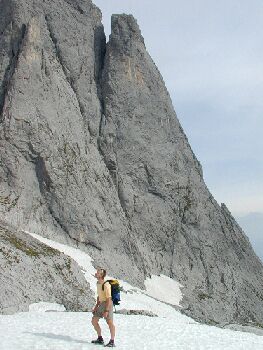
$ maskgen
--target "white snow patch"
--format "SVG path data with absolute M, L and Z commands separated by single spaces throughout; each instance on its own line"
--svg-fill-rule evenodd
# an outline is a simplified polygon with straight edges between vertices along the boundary
M 94 275 L 96 271 L 92 264 L 93 259 L 86 253 L 76 248 L 45 238 L 37 234 L 26 231 L 25 232 L 41 242 L 67 255 L 77 262 L 83 272 L 85 277 L 87 281 L 90 285 L 91 290 L 95 293 L 97 292 L 96 285 L 96 279 Z
M 64 305 L 59 304 L 55 303 L 41 302 L 37 302 L 39 303 L 34 303 L 29 306 L 29 312 L 41 312 L 54 311 L 61 312 L 66 311 Z
M 156 276 L 158 275 L 152 275 L 151 278 L 147 278 L 144 283 L 146 288 L 146 293 L 150 296 L 164 302 L 174 305 L 180 306 L 180 300 L 181 302 L 183 296 L 181 291 L 180 288 L 184 287 L 178 282 L 164 275 Z

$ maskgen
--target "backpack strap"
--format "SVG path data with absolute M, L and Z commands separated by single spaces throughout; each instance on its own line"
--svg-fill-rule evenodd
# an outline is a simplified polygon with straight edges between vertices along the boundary
M 102 285 L 102 289 L 104 292 L 104 285 L 107 283 L 109 283 L 113 280 L 106 280 Z

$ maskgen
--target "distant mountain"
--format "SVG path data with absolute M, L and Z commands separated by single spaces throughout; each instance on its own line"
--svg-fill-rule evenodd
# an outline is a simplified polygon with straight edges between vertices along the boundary
M 237 215 L 236 219 L 242 228 L 249 238 L 255 251 L 262 261 L 263 261 L 263 213 L 259 212 L 253 212 L 241 217 L 238 217 Z

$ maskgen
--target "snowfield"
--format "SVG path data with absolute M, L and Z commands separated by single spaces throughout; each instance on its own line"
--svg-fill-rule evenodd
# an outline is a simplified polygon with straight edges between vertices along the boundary
M 167 277 L 162 276 L 153 276 L 145 281 L 146 291 L 141 290 L 123 281 L 121 283 L 125 290 L 122 294 L 121 308 L 151 311 L 159 316 L 155 317 L 115 314 L 114 317 L 117 330 L 116 335 L 116 347 L 123 350 L 140 350 L 144 349 L 155 350 L 165 349 L 180 350 L 263 350 L 263 337 L 253 334 L 210 326 L 201 324 L 175 310 L 172 306 L 163 302 L 179 306 L 182 295 L 180 289 L 181 285 Z M 83 350 L 102 348 L 89 342 L 96 337 L 91 322 L 92 313 L 80 313 L 64 312 L 64 306 L 50 303 L 43 301 L 43 302 L 31 305 L 28 312 L 0 316 L 0 350 Z M 94 277 L 95 270 L 92 264 L 92 259 L 85 253 L 79 250 L 44 238 L 35 234 L 31 235 L 48 245 L 59 250 L 72 257 L 80 266 L 93 291 L 96 289 L 96 281 Z M 106 323 L 102 319 L 101 324 L 105 341 L 109 341 L 109 333 Z M 155 300 L 158 296 L 160 301 Z
M 162 349 L 169 350 L 234 350 L 258 350 L 263 349 L 263 337 L 258 336 L 248 333 L 220 329 L 215 327 L 203 325 L 189 321 L 173 318 L 138 316 L 128 316 L 115 314 L 115 322 L 117 327 L 116 348 L 127 350 L 143 350 L 141 349 L 158 350 Z M 85 350 L 99 348 L 101 347 L 90 344 L 91 339 L 95 337 L 95 334 L 90 323 L 91 317 L 91 313 L 49 312 L 32 313 L 28 312 L 9 316 L 0 316 L 0 330 L 1 342 L 0 349 L 10 350 Z M 107 328 L 105 322 L 101 322 L 105 341 L 109 339 L 109 333 Z

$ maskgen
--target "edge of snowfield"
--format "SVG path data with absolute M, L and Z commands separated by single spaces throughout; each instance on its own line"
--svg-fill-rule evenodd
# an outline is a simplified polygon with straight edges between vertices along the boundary
M 191 322 L 195 322 L 194 320 L 178 312 L 175 313 L 173 307 L 166 304 L 170 304 L 178 307 L 183 295 L 180 290 L 182 286 L 181 284 L 164 275 L 159 276 L 152 276 L 152 278 L 147 278 L 145 282 L 146 289 L 145 291 L 131 285 L 123 280 L 119 280 L 121 287 L 122 285 L 123 291 L 121 294 L 121 309 L 134 310 L 140 310 L 149 311 L 161 317 L 167 317 L 180 318 L 180 320 L 191 320 Z M 91 290 L 92 290 L 96 296 L 96 283 L 97 281 L 94 275 L 96 271 L 92 263 L 93 259 L 86 253 L 78 249 L 43 237 L 37 234 L 26 231 L 25 232 L 41 242 L 71 257 L 80 266 L 85 278 L 90 285 Z
M 253 334 L 210 326 L 198 323 L 191 318 L 182 314 L 166 303 L 178 306 L 182 297 L 180 289 L 181 285 L 165 276 L 153 276 L 145 281 L 146 291 L 132 286 L 124 281 L 119 281 L 124 289 L 121 302 L 121 308 L 150 311 L 159 317 L 150 317 L 139 315 L 128 316 L 121 314 L 115 314 L 115 320 L 117 327 L 117 335 L 116 342 L 117 348 L 124 350 L 159 350 L 163 348 L 167 350 L 258 350 L 263 349 L 263 337 Z M 90 341 L 96 335 L 90 323 L 92 313 L 62 312 L 66 309 L 61 305 L 42 302 L 30 305 L 29 312 L 24 312 L 13 315 L 0 315 L 0 350 L 86 350 L 96 348 Z M 27 232 L 35 238 L 69 256 L 79 264 L 92 291 L 96 293 L 96 280 L 94 276 L 95 270 L 92 264 L 92 258 L 81 250 L 47 239 L 35 234 Z M 102 331 L 107 341 L 109 334 L 106 322 L 101 322 Z M 162 301 L 155 300 L 157 296 Z M 171 289 L 176 292 L 170 294 Z M 156 284 L 159 290 L 155 289 Z

